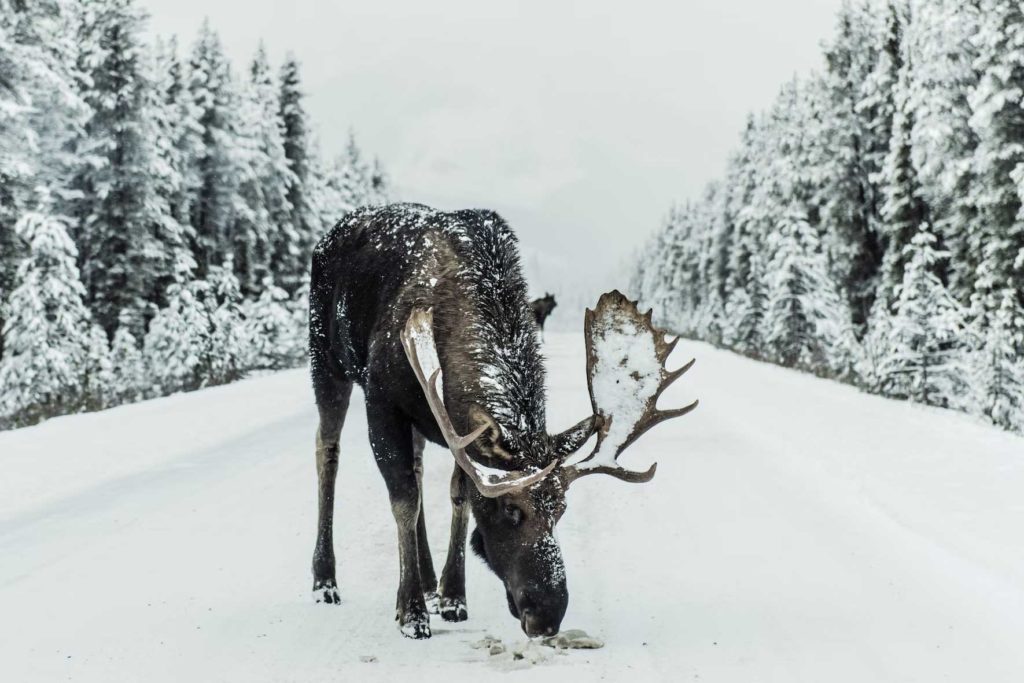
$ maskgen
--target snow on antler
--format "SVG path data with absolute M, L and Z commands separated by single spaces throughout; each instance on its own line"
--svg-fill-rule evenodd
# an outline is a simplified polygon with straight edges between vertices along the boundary
M 631 482 L 647 482 L 655 473 L 656 463 L 645 471 L 626 470 L 617 463 L 618 456 L 643 433 L 662 421 L 686 414 L 696 407 L 697 401 L 681 409 L 663 411 L 656 408 L 657 400 L 666 388 L 692 366 L 693 360 L 681 368 L 670 372 L 663 367 L 678 340 L 667 342 L 663 331 L 653 326 L 650 311 L 640 315 L 636 304 L 616 290 L 602 295 L 593 311 L 587 310 L 585 317 L 585 332 L 587 351 L 587 377 L 593 412 L 603 419 L 594 451 L 583 461 L 567 468 L 570 480 L 590 473 L 606 473 Z

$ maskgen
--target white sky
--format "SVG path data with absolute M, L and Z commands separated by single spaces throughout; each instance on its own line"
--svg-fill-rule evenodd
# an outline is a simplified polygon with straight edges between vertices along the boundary
M 477 0 L 141 0 L 151 13 L 151 29 L 160 35 L 178 34 L 183 46 L 190 46 L 203 17 L 209 17 L 239 70 L 263 37 L 275 60 L 291 49 L 302 61 L 309 109 L 327 153 L 339 152 L 351 126 L 365 149 L 380 156 L 396 182 L 401 199 L 447 208 L 486 207 L 501 211 L 521 237 L 536 289 L 566 285 L 568 269 L 606 289 L 622 283 L 612 272 L 657 227 L 672 201 L 693 196 L 721 172 L 749 111 L 766 108 L 783 81 L 821 66 L 820 42 L 831 34 L 840 0 L 681 0 L 670 2 L 543 1 L 494 3 Z

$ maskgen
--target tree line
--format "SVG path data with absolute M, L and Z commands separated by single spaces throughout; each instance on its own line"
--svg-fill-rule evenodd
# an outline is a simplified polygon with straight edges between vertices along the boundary
M 695 200 L 674 207 L 637 260 L 632 289 L 672 330 L 754 357 L 849 382 L 879 394 L 970 412 L 1008 429 L 1024 430 L 1024 6 L 1017 0 L 886 0 L 843 4 L 820 72 L 784 85 L 769 111 L 750 117 L 724 175 Z
M 99 408 L 230 381 L 250 371 L 291 366 L 304 360 L 307 272 L 311 248 L 326 228 L 356 206 L 386 201 L 389 183 L 379 164 L 366 160 L 352 137 L 344 153 L 329 161 L 321 155 L 305 107 L 299 63 L 292 56 L 274 68 L 261 45 L 243 71 L 234 70 L 214 29 L 205 23 L 190 48 L 182 51 L 174 40 L 145 41 L 145 15 L 135 0 L 0 0 L 0 428 L 30 424 L 50 416 Z

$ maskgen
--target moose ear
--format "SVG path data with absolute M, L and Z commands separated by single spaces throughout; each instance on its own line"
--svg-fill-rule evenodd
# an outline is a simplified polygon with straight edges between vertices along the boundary
M 585 443 L 600 427 L 603 421 L 598 415 L 592 415 L 565 431 L 552 437 L 554 450 L 557 456 L 565 457 L 579 450 Z
M 513 456 L 502 445 L 502 428 L 486 410 L 474 403 L 469 406 L 469 418 L 474 430 L 482 426 L 487 428 L 475 442 L 483 455 L 492 457 L 501 460 L 512 460 Z

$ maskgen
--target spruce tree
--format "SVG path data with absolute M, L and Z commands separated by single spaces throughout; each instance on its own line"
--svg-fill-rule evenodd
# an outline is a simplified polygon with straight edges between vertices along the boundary
M 1024 48 L 1024 7 L 1016 0 L 983 0 L 981 7 L 982 18 L 976 40 L 979 55 L 975 65 L 981 79 L 969 99 L 973 113 L 970 123 L 979 138 L 974 160 L 978 180 L 972 186 L 972 202 L 979 212 L 979 229 L 973 237 L 972 249 L 979 257 L 975 290 L 975 308 L 979 315 L 990 316 L 1000 307 L 1001 294 L 1007 287 L 1017 292 L 1018 302 L 1024 304 L 1024 219 L 1021 188 L 1024 184 Z
M 1006 288 L 1000 296 L 1000 306 L 991 317 L 991 323 L 985 331 L 982 346 L 974 358 L 975 366 L 973 375 L 977 392 L 978 411 L 987 416 L 995 423 L 1007 429 L 1024 430 L 1024 360 L 1018 351 L 1024 343 L 1024 311 L 1019 304 L 1018 293 Z
M 86 6 L 79 31 L 79 67 L 85 78 L 82 93 L 92 112 L 77 150 L 84 161 L 73 185 L 80 195 L 74 206 L 79 225 L 76 236 L 87 299 L 99 323 L 111 337 L 121 318 L 134 333 L 143 331 L 147 318 L 147 306 L 155 297 L 158 282 L 166 279 L 168 266 L 162 237 L 171 218 L 166 196 L 156 188 L 164 167 L 155 144 L 159 138 L 153 115 L 148 67 L 141 39 L 143 16 L 133 0 L 98 0 Z
M 949 291 L 963 304 L 969 303 L 979 260 L 970 245 L 970 236 L 980 230 L 976 208 L 971 202 L 971 187 L 974 181 L 973 157 L 978 143 L 977 137 L 969 122 L 971 114 L 967 96 L 977 87 L 978 77 L 974 67 L 978 52 L 973 39 L 977 31 L 979 15 L 976 0 L 919 0 L 913 4 L 913 19 L 906 32 L 907 51 L 912 65 L 907 105 L 912 116 L 911 150 L 919 181 L 922 199 L 928 205 L 932 224 L 937 237 L 949 252 L 948 273 Z
M 274 260 L 278 264 L 279 284 L 289 292 L 295 292 L 306 278 L 308 256 L 325 226 L 320 226 L 316 210 L 316 199 L 308 191 L 311 178 L 311 145 L 309 137 L 307 115 L 302 101 L 304 97 L 301 86 L 300 67 L 294 56 L 288 56 L 281 69 L 280 75 L 279 114 L 283 132 L 284 153 L 293 176 L 286 197 L 291 210 L 291 225 L 280 232 L 274 246 Z
M 948 255 L 936 249 L 938 241 L 927 224 L 922 224 L 907 248 L 908 256 L 905 274 L 896 299 L 893 319 L 885 342 L 887 346 L 885 369 L 880 377 L 886 394 L 933 405 L 948 406 L 954 404 L 962 393 L 965 374 L 963 350 L 957 343 L 964 328 L 964 314 L 960 306 L 950 295 L 939 276 L 942 261 Z
M 159 396 L 202 387 L 208 383 L 211 347 L 211 327 L 206 301 L 209 294 L 209 284 L 204 280 L 193 279 L 181 285 L 172 285 L 169 289 L 167 306 L 158 311 L 151 322 L 144 340 L 143 351 L 146 373 L 151 385 L 152 395 Z
M 60 210 L 61 198 L 65 196 L 72 167 L 76 160 L 68 149 L 88 111 L 76 89 L 77 75 L 74 57 L 74 24 L 78 6 L 61 0 L 40 0 L 32 2 L 0 0 L 0 330 L 4 321 L 3 305 L 16 285 L 17 266 L 26 255 L 23 242 L 17 236 L 15 225 L 27 212 L 35 210 L 38 188 L 44 188 L 52 194 L 55 209 Z M 0 334 L 0 358 L 4 353 L 4 340 Z
M 16 225 L 17 234 L 27 246 L 27 257 L 18 267 L 15 287 L 7 304 L 3 333 L 6 344 L 5 356 L 0 360 L 0 423 L 31 424 L 50 416 L 76 411 L 86 406 L 88 395 L 92 320 L 84 301 L 85 292 L 76 263 L 77 251 L 68 234 L 66 218 L 52 213 L 50 199 L 44 195 L 37 210 L 25 213 Z
M 191 55 L 189 85 L 189 99 L 196 108 L 197 120 L 200 131 L 200 143 L 195 164 L 196 192 L 190 202 L 191 222 L 195 237 L 193 251 L 197 265 L 197 276 L 205 278 L 211 267 L 221 263 L 230 249 L 230 232 L 235 209 L 238 182 L 235 145 L 237 141 L 236 119 L 237 101 L 228 64 L 218 36 L 205 21 Z
M 929 222 L 929 208 L 924 201 L 916 168 L 913 161 L 911 134 L 914 127 L 914 115 L 910 98 L 912 85 L 911 78 L 912 68 L 909 60 L 904 59 L 894 88 L 896 108 L 892 123 L 892 136 L 881 174 L 884 202 L 881 210 L 883 243 L 885 251 L 879 283 L 878 297 L 888 304 L 892 304 L 903 281 L 907 261 L 917 252 L 908 248 L 911 242 L 919 234 L 921 226 Z M 944 280 L 946 272 L 938 272 L 938 276 Z
M 870 107 L 864 107 L 864 85 L 878 81 L 871 78 L 878 60 L 878 34 L 873 18 L 874 10 L 867 2 L 856 5 L 844 0 L 840 13 L 835 37 L 826 52 L 826 69 L 821 86 L 827 99 L 828 108 L 823 118 L 822 145 L 828 152 L 821 169 L 821 180 L 818 190 L 822 224 L 826 226 L 825 243 L 831 270 L 838 283 L 848 294 L 855 323 L 863 324 L 871 307 L 875 289 L 875 278 L 881 263 L 882 253 L 877 220 L 880 199 L 871 175 L 878 169 L 872 167 L 873 151 L 880 147 L 876 136 L 885 129 L 878 117 L 884 118 L 885 108 L 869 99 Z
M 245 320 L 246 338 L 251 347 L 250 366 L 259 369 L 280 369 L 293 367 L 304 358 L 306 349 L 304 326 L 296 324 L 295 317 L 288 295 L 284 290 L 268 281 L 258 299 L 244 302 L 242 306 L 242 314 Z
M 143 355 L 137 340 L 126 327 L 119 327 L 111 343 L 111 363 L 113 370 L 113 379 L 109 392 L 110 400 L 113 405 L 118 405 L 135 402 L 144 398 L 147 385 Z

